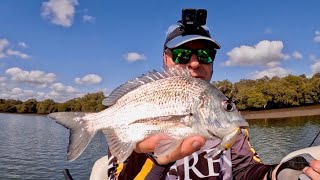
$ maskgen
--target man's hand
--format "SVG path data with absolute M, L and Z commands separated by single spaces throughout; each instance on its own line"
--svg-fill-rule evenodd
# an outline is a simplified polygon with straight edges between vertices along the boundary
M 320 160 L 312 160 L 309 165 L 310 165 L 309 167 L 305 167 L 303 170 L 303 171 L 310 179 L 315 180 L 320 180 Z M 276 173 L 280 165 L 279 165 L 273 170 L 272 175 L 272 180 L 278 180 L 280 179 L 276 179 Z M 266 177 L 263 179 L 266 180 Z
M 303 172 L 313 180 L 320 180 L 320 160 L 312 160 L 310 163 L 310 167 L 307 167 L 303 169 Z
M 203 137 L 199 136 L 193 136 L 184 140 L 179 147 L 170 154 L 165 156 L 159 157 L 157 158 L 157 162 L 162 165 L 165 165 L 175 161 L 183 158 L 189 155 L 190 155 L 201 148 L 205 143 L 205 139 Z M 135 151 L 138 153 L 147 153 L 154 152 L 155 147 L 157 143 L 160 140 L 164 139 L 168 139 L 168 136 L 167 136 L 163 134 L 158 134 L 153 136 L 152 136 L 137 144 Z

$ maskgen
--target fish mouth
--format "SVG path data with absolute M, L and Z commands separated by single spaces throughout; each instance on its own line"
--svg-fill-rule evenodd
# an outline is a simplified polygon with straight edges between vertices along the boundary
M 230 133 L 227 129 L 227 132 L 226 129 L 222 129 L 211 131 L 213 130 L 207 129 L 207 132 L 210 138 L 208 139 L 214 140 L 216 138 L 222 139 L 224 136 Z
M 233 119 L 231 120 L 231 124 L 233 124 L 240 127 L 240 128 L 244 128 L 249 127 L 249 123 L 244 119 L 240 118 L 241 119 Z
M 240 129 L 249 127 L 249 123 L 243 119 L 236 119 L 238 120 L 233 120 L 229 125 L 229 126 L 221 128 L 215 129 L 209 129 L 211 128 L 206 129 L 209 136 L 211 136 L 211 140 L 212 138 L 213 137 L 217 137 L 222 138 L 226 135 L 232 132 L 236 129 Z
M 247 121 L 243 120 L 239 120 L 237 121 L 240 128 L 245 128 L 249 127 L 249 123 Z

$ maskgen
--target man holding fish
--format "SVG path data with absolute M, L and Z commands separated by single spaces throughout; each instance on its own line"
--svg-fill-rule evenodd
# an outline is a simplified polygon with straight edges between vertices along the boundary
M 269 165 L 263 164 L 249 143 L 248 124 L 242 117 L 232 102 L 216 88 L 210 84 L 213 71 L 213 63 L 217 50 L 221 46 L 212 38 L 208 29 L 205 25 L 206 19 L 206 10 L 185 9 L 183 13 L 182 20 L 169 28 L 164 46 L 163 61 L 165 68 L 163 72 L 153 71 L 126 83 L 114 90 L 102 103 L 109 108 L 97 113 L 53 113 L 49 116 L 70 130 L 70 140 L 68 150 L 68 158 L 71 162 L 81 155 L 97 131 L 102 131 L 106 136 L 109 148 L 108 163 L 108 179 L 147 179 L 151 180 L 164 179 L 206 179 L 210 180 L 225 179 L 273 179 L 277 176 L 280 180 L 286 177 L 287 169 L 298 168 L 290 163 L 283 163 L 277 172 L 278 165 Z M 294 162 L 299 161 L 298 165 L 304 165 L 298 167 L 304 178 L 320 179 L 320 161 L 306 155 L 287 161 Z
M 179 147 L 170 154 L 165 156 L 157 157 L 153 155 L 154 150 L 160 140 L 168 138 L 167 136 L 162 134 L 152 136 L 137 144 L 135 150 L 125 163 L 118 164 L 116 158 L 109 153 L 109 168 L 113 163 L 114 167 L 109 169 L 109 178 L 128 179 L 206 179 L 214 180 L 219 179 L 276 179 L 276 170 L 279 165 L 267 165 L 263 164 L 251 146 L 248 139 L 248 131 L 244 128 L 238 136 L 231 149 L 210 159 L 203 158 L 208 151 L 219 144 L 214 140 L 207 140 L 201 136 L 193 136 L 184 140 Z M 208 30 L 204 25 L 203 29 L 192 31 L 188 34 L 185 29 L 180 28 L 184 26 L 181 21 L 176 25 L 169 26 L 169 28 L 164 46 L 163 63 L 166 68 L 181 67 L 189 69 L 192 76 L 210 82 L 213 72 L 213 63 L 216 51 L 221 46 L 213 39 L 212 39 Z M 320 180 L 320 160 L 311 160 L 309 167 L 305 167 L 302 171 L 313 180 Z

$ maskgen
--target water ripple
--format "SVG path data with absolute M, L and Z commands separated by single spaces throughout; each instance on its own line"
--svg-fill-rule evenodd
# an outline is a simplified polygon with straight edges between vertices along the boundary
M 49 180 L 64 179 L 62 170 L 68 168 L 74 179 L 89 179 L 91 169 L 95 161 L 107 153 L 106 141 L 102 133 L 98 133 L 81 156 L 73 162 L 67 162 L 67 150 L 69 134 L 68 130 L 43 116 L 8 114 L 0 114 L 0 175 L 0 179 L 44 179 Z M 249 121 L 250 125 L 249 129 L 250 133 L 251 143 L 265 163 L 276 163 L 289 152 L 309 146 L 312 141 L 320 129 L 320 117 L 311 118 L 264 120 L 257 120 Z M 314 145 L 320 145 L 320 137 L 315 141 Z
M 68 168 L 75 179 L 89 179 L 91 169 L 95 161 L 107 153 L 105 138 L 99 133 L 93 140 L 80 158 L 73 162 L 67 162 L 67 151 L 69 131 L 43 116 L 37 116 L 9 114 L 0 114 L 0 160 L 0 179 L 64 179 L 62 170 Z
M 289 153 L 293 151 L 308 147 L 316 136 L 316 135 L 320 130 L 320 116 L 316 116 L 312 117 L 307 117 L 287 118 L 277 119 L 255 120 L 249 120 L 250 128 L 249 127 L 250 135 L 250 141 L 261 158 L 265 163 L 278 163 L 281 159 Z M 320 145 L 320 136 L 313 145 Z

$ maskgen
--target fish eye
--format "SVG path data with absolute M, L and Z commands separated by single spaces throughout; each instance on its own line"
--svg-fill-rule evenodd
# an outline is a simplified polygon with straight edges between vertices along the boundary
M 223 107 L 225 110 L 230 112 L 234 110 L 234 107 L 232 101 L 228 100 L 226 100 L 222 102 Z

